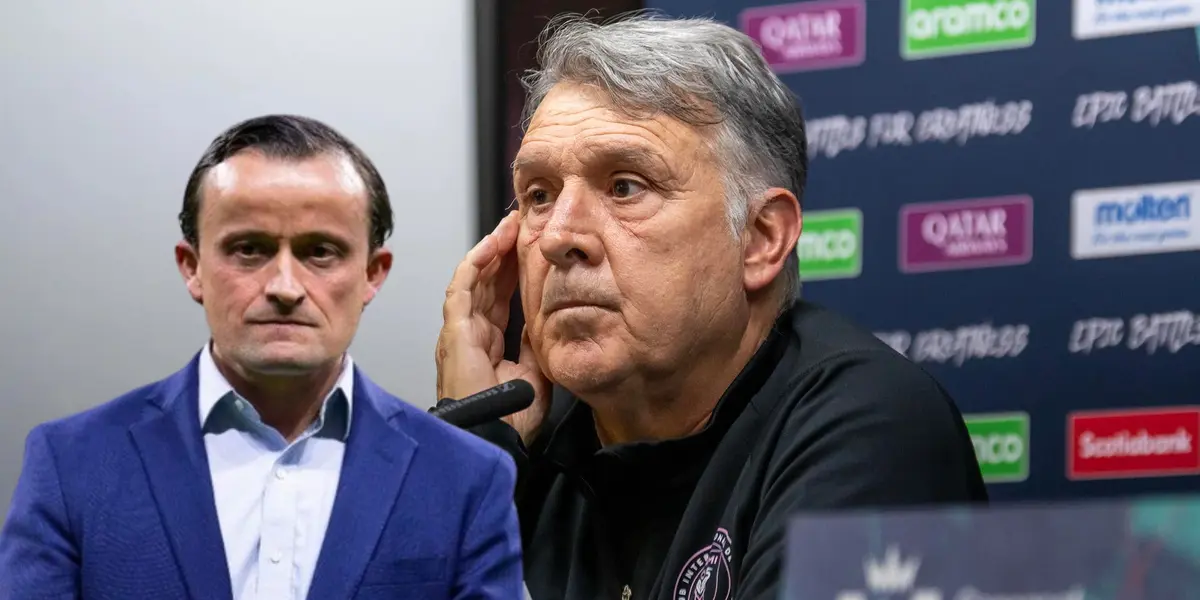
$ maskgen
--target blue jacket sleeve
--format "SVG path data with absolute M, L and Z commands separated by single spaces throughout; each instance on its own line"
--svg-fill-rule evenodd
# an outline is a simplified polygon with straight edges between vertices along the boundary
M 513 498 L 516 477 L 515 466 L 507 455 L 499 455 L 486 488 L 479 498 L 478 505 L 473 507 L 464 538 L 452 597 L 456 600 L 510 600 L 524 597 L 521 540 L 516 510 Z
M 27 598 L 52 599 L 74 599 L 80 596 L 80 562 L 79 549 L 72 531 L 53 451 L 44 427 L 40 425 L 28 434 L 22 468 L 6 521 L 0 532 L 0 599 L 19 600 Z

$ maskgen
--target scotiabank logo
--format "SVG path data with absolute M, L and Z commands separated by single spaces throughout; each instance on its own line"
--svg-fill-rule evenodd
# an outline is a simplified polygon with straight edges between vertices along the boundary
M 1067 476 L 1071 479 L 1102 479 L 1200 474 L 1200 448 L 1197 444 L 1200 433 L 1200 407 L 1173 407 L 1160 409 L 1142 409 L 1119 411 L 1077 412 L 1068 416 L 1068 453 Z

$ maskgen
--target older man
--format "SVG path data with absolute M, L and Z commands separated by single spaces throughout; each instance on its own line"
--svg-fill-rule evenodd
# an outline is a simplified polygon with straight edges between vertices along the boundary
M 440 397 L 462 397 L 516 376 L 532 382 L 539 396 L 529 409 L 476 431 L 511 451 L 519 465 L 517 501 L 522 523 L 527 582 L 533 598 L 776 599 L 787 518 L 800 510 L 987 501 L 968 433 L 952 400 L 932 377 L 865 331 L 831 312 L 798 299 L 798 269 L 794 247 L 802 228 L 801 204 L 807 168 L 804 127 L 792 96 L 768 68 L 750 39 L 727 26 L 704 20 L 630 19 L 599 26 L 577 18 L 557 21 L 545 37 L 538 69 L 527 78 L 529 122 L 512 172 L 520 207 L 466 255 L 449 284 L 438 351 Z M 503 360 L 508 301 L 519 283 L 526 324 L 518 362 Z
M 375 386 L 346 353 L 364 312 L 388 276 L 393 256 L 384 244 L 394 224 L 385 181 L 364 153 L 334 129 L 306 117 L 271 115 L 239 123 L 216 138 L 195 167 L 185 189 L 175 258 L 191 298 L 204 308 L 211 336 L 182 370 L 83 413 L 38 426 L 29 434 L 22 473 L 0 539 L 0 598 L 284 600 L 372 598 L 509 600 L 522 594 L 519 532 L 513 503 L 514 469 L 509 457 L 488 443 L 444 424 Z

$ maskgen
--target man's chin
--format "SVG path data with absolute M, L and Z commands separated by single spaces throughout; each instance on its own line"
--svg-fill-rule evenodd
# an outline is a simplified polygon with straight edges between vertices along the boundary
M 243 357 L 241 362 L 246 369 L 260 375 L 277 377 L 290 376 L 302 376 L 311 374 L 330 365 L 332 360 L 323 354 L 296 348 L 264 348 Z
M 277 377 L 298 377 L 311 374 L 319 368 L 319 365 L 307 362 L 292 360 L 277 360 L 273 361 L 263 361 L 248 365 L 249 370 L 264 376 Z
M 604 351 L 600 346 L 593 343 L 573 343 L 551 348 L 543 367 L 550 380 L 577 396 L 583 397 L 594 394 L 601 394 L 613 391 L 627 376 L 629 369 Z

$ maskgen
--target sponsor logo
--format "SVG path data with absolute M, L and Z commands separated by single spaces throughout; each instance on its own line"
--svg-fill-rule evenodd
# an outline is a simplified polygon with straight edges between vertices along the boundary
M 806 123 L 809 156 L 831 158 L 860 148 L 903 147 L 933 143 L 965 145 L 970 141 L 981 138 L 1015 136 L 1023 133 L 1032 121 L 1033 103 L 1027 99 L 997 103 L 991 99 L 952 107 L 939 107 L 916 113 L 909 111 L 878 113 L 869 116 L 857 115 L 835 115 L 812 119 Z
M 1200 84 L 1188 80 L 1160 85 L 1147 85 L 1136 88 L 1131 95 L 1124 91 L 1094 91 L 1078 95 L 1072 115 L 1072 128 L 1092 129 L 1098 125 L 1116 122 L 1126 119 L 1134 123 L 1144 123 L 1152 127 L 1163 125 L 1178 126 L 1193 116 L 1200 115 Z
M 775 72 L 784 73 L 854 66 L 861 64 L 865 56 L 866 30 L 866 0 L 828 0 L 751 8 L 743 11 L 740 16 L 741 30 L 760 44 L 763 56 Z
M 1078 320 L 1074 323 L 1068 343 L 1068 351 L 1072 354 L 1086 354 L 1123 346 L 1131 350 L 1143 350 L 1150 356 L 1161 350 L 1173 355 L 1190 346 L 1200 346 L 1200 315 L 1189 310 L 1178 310 L 1169 312 L 1135 315 L 1126 321 L 1120 318 L 1096 317 Z
M 1121 411 L 1076 412 L 1068 415 L 1068 453 L 1067 476 L 1071 479 L 1095 479 L 1200 474 L 1200 450 L 1196 443 L 1200 430 L 1200 407 L 1175 407 L 1159 409 L 1136 409 Z
M 1074 0 L 1073 15 L 1073 38 L 1086 39 L 1189 28 L 1200 25 L 1200 0 Z
M 971 586 L 960 588 L 955 594 L 945 594 L 937 587 L 916 585 L 922 560 L 918 555 L 903 556 L 898 545 L 893 544 L 888 547 L 882 559 L 872 556 L 864 557 L 863 572 L 866 589 L 840 591 L 835 600 L 873 600 L 886 598 L 892 600 L 941 600 L 945 598 L 964 600 L 1085 600 L 1084 586 L 1076 585 L 1064 591 L 1023 593 L 995 593 L 985 592 Z
M 731 569 L 730 567 L 732 550 L 728 531 L 719 527 L 712 543 L 696 552 L 685 564 L 678 577 L 672 598 L 679 600 L 729 600 L 733 593 Z
M 948 363 L 960 368 L 968 360 L 1011 358 L 1019 356 L 1029 345 L 1030 327 L 1025 324 L 994 326 L 987 322 L 948 329 L 939 328 L 920 331 L 914 335 L 905 330 L 876 332 L 875 336 L 901 354 L 918 363 Z
M 905 0 L 902 14 L 901 55 L 908 60 L 1029 47 L 1034 43 L 1036 27 L 1036 0 Z
M 1027 264 L 1032 258 L 1033 201 L 1029 196 L 1005 197 L 904 205 L 900 210 L 899 225 L 899 269 L 909 273 Z
M 963 415 L 973 443 L 978 463 L 985 482 L 990 483 L 1019 482 L 1027 479 L 1029 471 L 1029 415 L 1023 412 L 1013 413 Z
M 1200 195 L 1200 181 L 1192 181 L 1131 187 L 1082 190 L 1075 192 L 1072 202 L 1072 231 L 1071 252 L 1074 259 L 1087 259 L 1176 252 L 1200 249 L 1200 218 L 1193 214 L 1193 204 Z
M 797 244 L 801 280 L 811 280 L 854 278 L 861 274 L 862 258 L 862 212 L 857 209 L 838 209 L 834 210 L 808 212 L 804 215 L 803 230 Z

